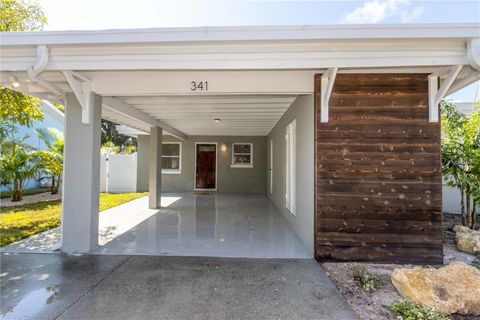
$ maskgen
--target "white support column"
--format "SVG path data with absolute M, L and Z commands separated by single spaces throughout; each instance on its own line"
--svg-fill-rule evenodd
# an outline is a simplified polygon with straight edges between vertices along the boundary
M 161 208 L 161 177 L 162 139 L 162 128 L 158 127 L 151 127 L 150 132 L 149 147 L 149 208 L 152 209 Z
M 90 102 L 91 111 L 88 125 L 82 122 L 82 107 L 75 95 L 67 92 L 66 98 L 65 127 L 64 168 L 62 203 L 62 220 L 61 229 L 62 251 L 71 253 L 76 252 L 86 253 L 95 250 L 98 244 L 99 202 L 99 193 L 101 130 L 101 108 L 102 100 L 101 96 L 91 93 Z

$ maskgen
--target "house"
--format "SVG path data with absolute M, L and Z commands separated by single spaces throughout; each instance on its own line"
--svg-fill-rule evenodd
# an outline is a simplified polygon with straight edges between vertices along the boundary
M 39 129 L 43 129 L 54 128 L 62 132 L 64 129 L 64 113 L 57 108 L 47 100 L 42 100 L 40 104 L 40 109 L 43 114 L 43 119 L 40 121 L 34 121 L 31 127 L 23 126 L 17 126 L 17 130 L 15 134 L 17 138 L 27 137 L 24 141 L 26 144 L 38 150 L 45 150 L 48 148 L 39 137 L 36 130 Z M 50 183 L 50 180 L 43 181 L 35 179 L 31 179 L 24 184 L 25 189 L 29 189 L 41 186 L 44 183 Z M 8 190 L 8 188 L 0 185 L 1 191 Z
M 91 252 L 98 244 L 98 206 L 100 123 L 101 117 L 146 133 L 139 136 L 137 180 L 139 189 L 149 190 L 149 208 L 160 208 L 161 191 L 178 191 L 239 194 L 265 194 L 280 211 L 314 257 L 321 261 L 356 261 L 442 263 L 442 185 L 440 154 L 439 102 L 443 97 L 480 79 L 480 24 L 436 24 L 414 25 L 383 25 L 216 27 L 128 30 L 3 33 L 0 47 L 2 52 L 1 71 L 2 85 L 8 86 L 8 77 L 16 77 L 20 83 L 19 90 L 66 103 L 66 130 L 62 229 L 62 251 L 67 252 Z M 220 209 L 228 213 L 228 202 Z

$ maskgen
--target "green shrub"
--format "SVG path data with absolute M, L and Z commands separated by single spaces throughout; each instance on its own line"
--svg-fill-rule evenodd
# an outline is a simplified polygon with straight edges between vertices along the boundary
M 352 271 L 354 280 L 358 286 L 362 288 L 366 292 L 372 292 L 378 289 L 378 288 L 383 282 L 379 275 L 369 272 L 366 267 L 360 265 L 356 265 L 352 267 Z
M 407 300 L 398 300 L 393 303 L 390 310 L 398 315 L 396 319 L 399 320 L 450 320 L 451 318 L 447 316 L 442 315 L 437 312 L 432 308 L 417 305 Z
M 480 270 L 480 256 L 478 256 L 472 261 L 471 265 L 475 267 Z

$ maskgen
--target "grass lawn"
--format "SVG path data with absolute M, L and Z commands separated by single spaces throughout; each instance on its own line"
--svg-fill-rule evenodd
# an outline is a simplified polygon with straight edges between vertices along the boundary
M 1 209 L 0 216 L 0 247 L 10 243 L 15 242 L 27 237 L 59 226 L 61 214 L 61 200 L 47 201 L 11 207 Z M 149 193 L 134 193 L 114 194 L 100 193 L 100 199 L 99 210 L 102 211 L 119 205 L 143 196 Z

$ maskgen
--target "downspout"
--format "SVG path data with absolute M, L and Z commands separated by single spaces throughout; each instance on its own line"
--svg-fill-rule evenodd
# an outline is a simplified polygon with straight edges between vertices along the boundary
M 469 39 L 467 43 L 467 57 L 470 64 L 475 70 L 480 71 L 480 38 L 472 38 L 474 39 Z
M 446 95 L 449 95 L 475 82 L 476 81 L 480 80 L 480 38 L 472 38 L 467 41 L 467 59 L 470 66 L 469 73 L 462 78 L 457 80 L 448 90 Z
M 34 83 L 38 84 L 52 93 L 63 98 L 64 94 L 61 90 L 46 80 L 40 77 L 40 75 L 44 70 L 48 63 L 49 57 L 48 51 L 48 47 L 44 45 L 38 45 L 37 48 L 37 56 L 35 60 L 32 65 L 27 68 L 27 73 L 30 80 Z

